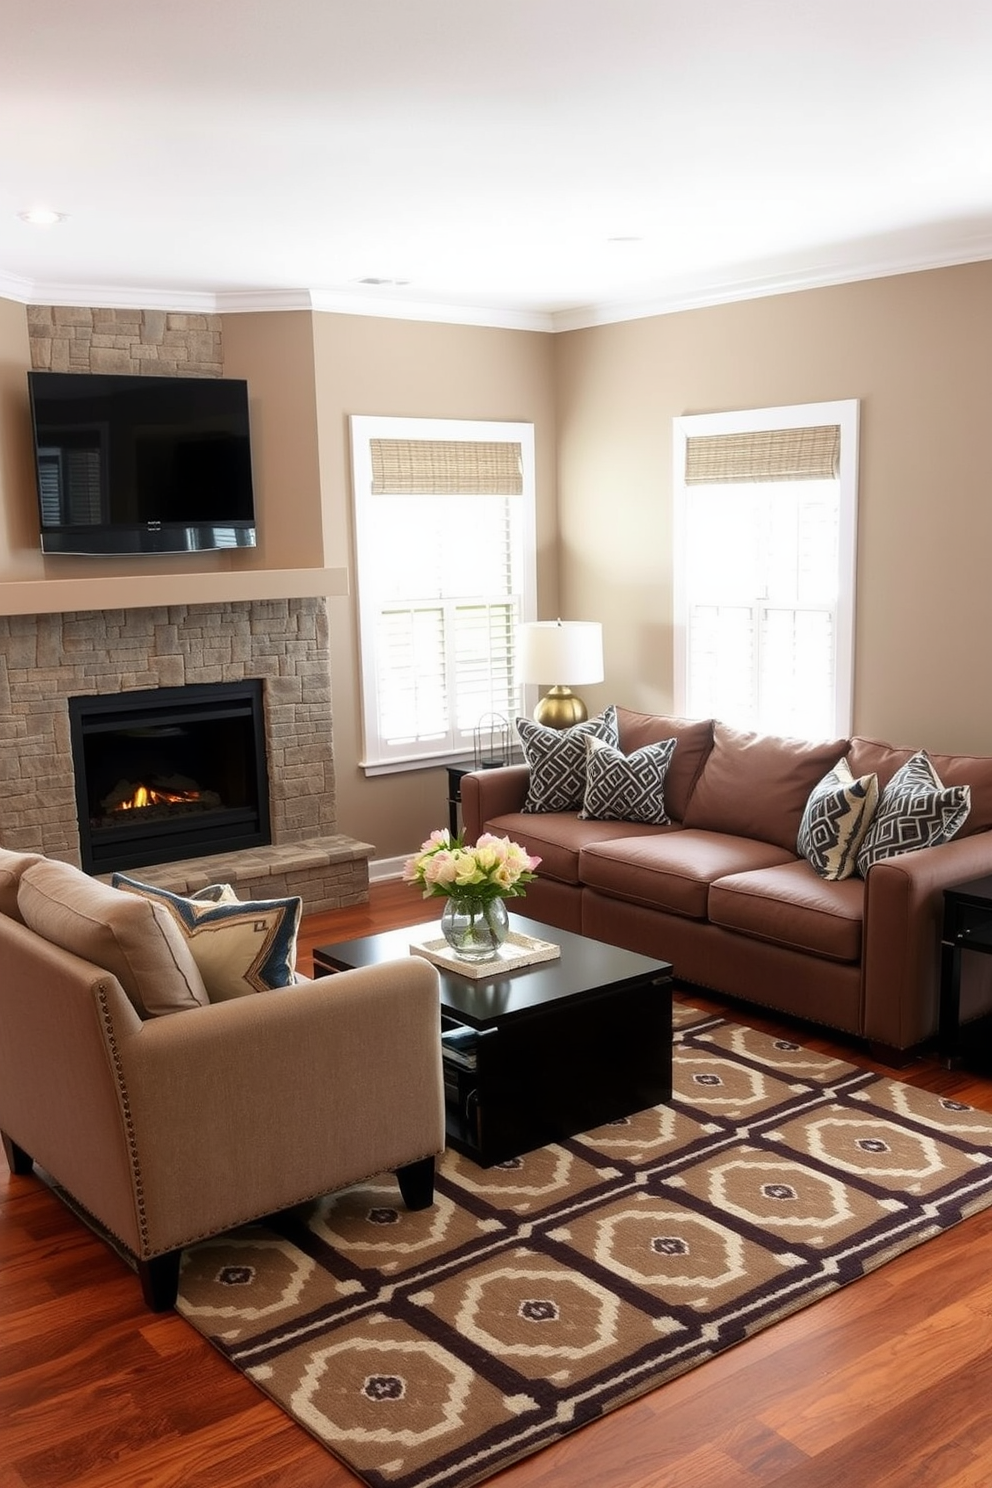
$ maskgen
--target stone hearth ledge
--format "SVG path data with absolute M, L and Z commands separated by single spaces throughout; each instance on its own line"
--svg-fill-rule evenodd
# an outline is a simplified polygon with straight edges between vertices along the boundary
M 338 833 L 301 842 L 267 846 L 120 871 L 140 880 L 186 897 L 210 884 L 229 883 L 241 899 L 268 899 L 300 895 L 305 915 L 367 902 L 368 896 L 368 861 L 375 847 Z M 100 880 L 109 884 L 112 874 L 100 874 Z

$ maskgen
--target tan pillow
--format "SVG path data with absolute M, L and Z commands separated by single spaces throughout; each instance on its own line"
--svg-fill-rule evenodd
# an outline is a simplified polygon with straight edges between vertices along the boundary
M 208 999 L 200 972 L 167 910 L 149 900 L 126 894 L 89 877 L 71 865 L 45 859 L 22 873 L 17 902 L 25 924 L 48 941 L 89 961 L 115 975 L 140 1016 L 151 1017 L 207 1005 Z
M 684 827 L 701 828 L 771 843 L 795 853 L 800 824 L 810 793 L 827 771 L 833 768 L 845 753 L 846 739 L 813 743 L 790 738 L 739 731 L 717 721 L 714 730 L 714 746 L 705 763 L 683 819 Z
M 111 880 L 116 889 L 160 905 L 168 913 L 187 946 L 201 974 L 210 1002 L 218 1002 L 249 994 L 287 987 L 294 983 L 297 937 L 303 902 L 298 896 L 262 901 L 239 901 L 230 885 L 212 885 L 187 898 L 167 890 L 118 873 Z
M 26 868 L 45 860 L 41 855 L 33 853 L 20 853 L 0 848 L 0 912 L 18 921 L 22 919 L 17 903 L 17 895 L 21 877 Z

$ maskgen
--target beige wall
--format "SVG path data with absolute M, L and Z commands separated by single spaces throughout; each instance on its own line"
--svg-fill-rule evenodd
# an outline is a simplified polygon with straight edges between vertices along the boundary
M 992 691 L 985 654 L 992 629 L 992 439 L 992 263 L 981 263 L 745 302 L 559 335 L 554 345 L 558 402 L 561 603 L 571 616 L 604 621 L 607 683 L 586 691 L 587 700 L 655 710 L 672 708 L 671 419 L 679 414 L 856 397 L 861 400 L 860 501 L 854 728 L 858 732 L 941 750 L 992 753 Z
M 253 476 L 257 510 L 269 519 L 258 523 L 258 566 L 266 569 L 325 567 L 325 548 L 318 446 L 316 436 L 317 410 L 314 364 L 313 316 L 307 311 L 225 315 L 222 319 L 225 376 L 247 379 L 249 389 Z
M 855 730 L 939 750 L 992 752 L 992 714 L 984 649 L 992 628 L 992 439 L 992 264 L 984 263 L 763 299 L 558 335 L 303 312 L 223 316 L 225 372 L 249 378 L 258 473 L 266 516 L 263 552 L 252 558 L 270 575 L 284 565 L 353 572 L 347 415 L 355 413 L 529 420 L 537 428 L 539 613 L 604 621 L 608 681 L 582 692 L 593 706 L 612 700 L 653 711 L 671 708 L 671 419 L 675 414 L 850 397 L 861 399 L 861 480 L 855 714 Z M 356 631 L 353 598 L 329 598 L 339 831 L 375 844 L 379 859 L 403 855 L 446 818 L 446 776 L 437 768 L 369 779 L 362 774 Z M 0 298 L 0 585 L 40 573 L 26 409 L 25 375 L 30 361 L 25 307 Z
M 557 602 L 555 442 L 551 336 L 547 334 L 323 314 L 313 317 L 321 472 L 328 565 L 353 564 L 348 416 L 354 414 L 530 421 L 535 424 L 537 477 L 539 602 L 543 613 L 553 613 Z M 377 859 L 407 854 L 435 827 L 447 824 L 447 774 L 440 768 L 367 778 L 360 769 L 361 733 L 357 632 L 353 599 L 331 599 L 330 614 L 338 820 L 339 830 L 375 844 Z M 470 562 L 472 533 L 466 533 L 466 557 Z

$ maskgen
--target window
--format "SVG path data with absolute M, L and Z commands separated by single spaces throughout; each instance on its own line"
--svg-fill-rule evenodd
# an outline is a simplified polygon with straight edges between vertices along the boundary
M 853 683 L 858 403 L 847 401 L 674 419 L 675 565 L 675 707 L 687 716 L 714 716 L 738 728 L 819 739 L 850 733 Z
M 462 757 L 472 752 L 475 728 L 492 712 L 511 720 L 521 710 L 520 688 L 515 679 L 514 653 L 516 625 L 536 612 L 534 430 L 530 424 L 354 416 L 351 420 L 364 730 L 364 769 L 370 774 Z

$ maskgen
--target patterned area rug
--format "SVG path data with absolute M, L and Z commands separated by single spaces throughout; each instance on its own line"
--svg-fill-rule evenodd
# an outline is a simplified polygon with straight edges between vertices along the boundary
M 677 1007 L 673 1102 L 485 1171 L 451 1152 L 443 1158 L 433 1211 L 405 1212 L 392 1179 L 365 1184 L 279 1217 L 277 1230 L 247 1227 L 188 1251 L 181 1280 L 180 1310 L 227 1358 L 373 1488 L 463 1488 L 509 1465 L 866 1273 L 992 1202 L 992 1116 L 688 1007 Z

